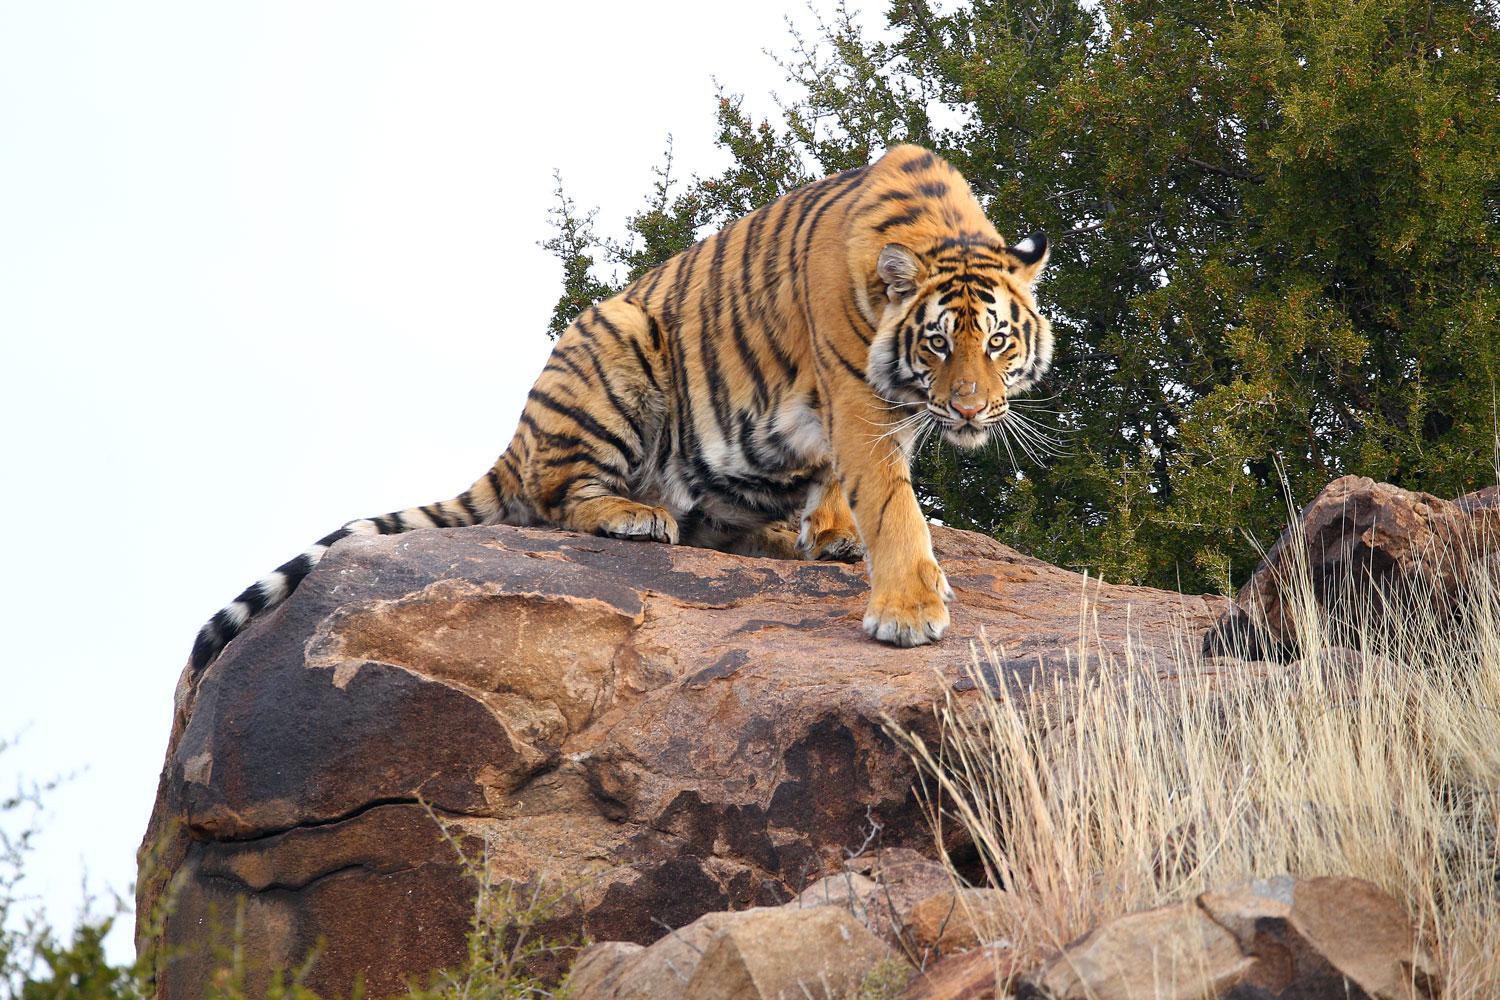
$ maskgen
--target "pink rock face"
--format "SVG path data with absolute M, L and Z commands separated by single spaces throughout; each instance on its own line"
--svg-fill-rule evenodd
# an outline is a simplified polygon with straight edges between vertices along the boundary
M 322 942 L 307 985 L 331 996 L 347 993 L 358 976 L 373 997 L 403 993 L 409 981 L 461 961 L 476 888 L 429 809 L 493 877 L 567 890 L 549 931 L 645 944 L 707 912 L 783 903 L 818 878 L 836 871 L 878 822 L 880 847 L 934 850 L 912 790 L 913 767 L 881 720 L 929 731 L 933 704 L 946 692 L 1068 668 L 1086 588 L 1102 642 L 1122 644 L 1128 632 L 1167 657 L 1173 627 L 1206 630 L 1228 602 L 1088 581 L 973 534 L 934 528 L 935 547 L 958 594 L 949 638 L 934 646 L 902 650 L 865 640 L 858 629 L 868 594 L 862 566 L 743 558 L 705 550 L 503 527 L 479 527 L 343 540 L 286 603 L 238 639 L 196 680 L 184 673 L 137 893 L 144 948 L 151 914 L 166 903 L 157 994 L 196 999 L 214 963 L 205 945 L 226 942 L 237 918 L 252 976 L 298 964 Z M 974 669 L 970 643 L 982 634 L 1005 655 L 999 668 Z
M 1283 534 L 1236 596 L 1235 606 L 1205 639 L 1204 652 L 1274 658 L 1294 658 L 1297 654 L 1298 564 L 1303 564 L 1319 609 L 1341 601 L 1369 602 L 1378 617 L 1390 600 L 1416 599 L 1442 613 L 1455 606 L 1459 588 L 1479 559 L 1495 555 L 1500 537 L 1500 489 L 1490 488 L 1452 501 L 1350 475 L 1330 482 L 1300 513 L 1299 524 Z

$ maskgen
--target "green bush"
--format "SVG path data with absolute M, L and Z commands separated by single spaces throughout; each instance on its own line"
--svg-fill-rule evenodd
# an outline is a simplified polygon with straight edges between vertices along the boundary
M 571 269 L 554 333 L 584 305 L 717 226 L 818 175 L 867 162 L 892 143 L 912 140 L 939 150 L 967 176 L 1002 234 L 1047 230 L 1056 250 L 1038 294 L 1060 337 L 1054 370 L 1043 390 L 1068 454 L 1043 466 L 994 452 L 969 457 L 935 445 L 918 458 L 920 494 L 931 515 L 981 530 L 1045 559 L 1122 580 L 1189 589 L 1227 589 L 1242 581 L 1283 523 L 1278 468 L 1302 502 L 1339 474 L 1361 474 L 1449 497 L 1495 481 L 1497 352 L 1500 342 L 1500 6 L 1491 0 L 1242 2 L 1026 0 L 935 5 L 923 0 L 889 0 L 882 37 L 873 40 L 842 7 L 794 41 L 782 65 L 804 96 L 759 121 L 737 95 L 718 94 L 719 145 L 733 160 L 723 173 L 673 187 L 664 170 L 644 210 L 627 221 L 625 243 L 594 239 L 591 228 L 550 245 Z M 558 221 L 577 218 L 564 202 Z
M 91 903 L 86 905 L 77 926 L 66 941 L 60 939 L 41 913 L 29 907 L 23 891 L 24 864 L 37 836 L 43 796 L 58 783 L 54 781 L 24 785 L 0 800 L 0 1000 L 127 1000 L 141 996 L 135 968 L 112 966 L 105 957 L 103 943 L 121 909 L 117 901 L 112 915 L 98 916 Z M 0 739 L 0 758 L 13 745 L 11 741 Z
M 111 964 L 103 942 L 126 911 L 122 901 L 115 899 L 112 913 L 101 916 L 88 904 L 71 934 L 63 941 L 38 911 L 29 910 L 22 886 L 26 859 L 38 832 L 43 795 L 54 783 L 25 787 L 0 802 L 0 1000 L 144 1000 L 154 995 L 152 972 L 156 956 L 146 955 L 127 965 Z M 546 1000 L 563 994 L 534 975 L 534 966 L 543 959 L 568 957 L 577 943 L 548 935 L 547 926 L 567 899 L 565 893 L 546 886 L 521 887 L 491 880 L 484 866 L 463 854 L 456 839 L 448 838 L 478 888 L 465 962 L 459 967 L 434 973 L 425 987 L 414 983 L 408 995 L 412 1000 Z M 205 1000 L 320 1000 L 304 982 L 317 960 L 316 952 L 295 969 L 269 970 L 253 967 L 243 948 L 243 910 L 226 926 L 215 921 L 196 947 L 207 948 L 214 958 L 212 980 L 205 984 Z M 356 982 L 347 997 L 357 1000 L 364 992 Z M 0 757 L 11 746 L 0 739 Z M 251 986 L 255 982 L 269 982 L 262 991 Z

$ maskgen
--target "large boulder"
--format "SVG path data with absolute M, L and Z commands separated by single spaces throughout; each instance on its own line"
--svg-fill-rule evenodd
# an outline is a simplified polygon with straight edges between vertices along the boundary
M 1353 601 L 1359 608 L 1355 617 L 1382 616 L 1387 606 L 1416 600 L 1440 616 L 1460 606 L 1463 588 L 1478 564 L 1496 555 L 1500 534 L 1500 487 L 1492 487 L 1451 501 L 1362 477 L 1346 476 L 1332 481 L 1307 505 L 1269 551 L 1236 596 L 1234 605 L 1205 637 L 1204 653 L 1255 658 L 1295 658 L 1299 653 L 1299 615 L 1322 614 L 1332 606 Z
M 155 809 L 142 848 L 138 942 L 157 956 L 159 997 L 197 998 L 216 961 L 209 944 L 236 934 L 252 978 L 319 954 L 305 981 L 323 993 L 343 995 L 360 978 L 372 997 L 392 996 L 436 968 L 461 962 L 479 874 L 564 894 L 547 931 L 644 945 L 708 912 L 784 903 L 863 846 L 932 852 L 931 837 L 912 789 L 913 766 L 882 720 L 930 729 L 933 703 L 949 691 L 1069 669 L 1085 593 L 1101 643 L 1169 647 L 1174 628 L 1208 628 L 1226 602 L 1086 580 L 979 536 L 935 527 L 934 542 L 957 594 L 950 636 L 937 646 L 896 650 L 859 634 L 868 589 L 861 566 L 742 558 L 705 550 L 504 527 L 479 527 L 343 540 L 285 604 L 257 623 L 200 676 L 183 673 Z M 998 668 L 975 670 L 972 643 L 983 636 L 1002 653 Z

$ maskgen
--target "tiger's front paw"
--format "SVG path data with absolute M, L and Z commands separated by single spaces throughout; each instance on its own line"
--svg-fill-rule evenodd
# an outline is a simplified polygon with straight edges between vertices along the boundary
M 945 576 L 934 561 L 920 567 L 896 585 L 875 589 L 862 624 L 865 633 L 875 639 L 903 647 L 910 647 L 934 642 L 942 637 L 951 622 L 946 603 L 953 595 Z

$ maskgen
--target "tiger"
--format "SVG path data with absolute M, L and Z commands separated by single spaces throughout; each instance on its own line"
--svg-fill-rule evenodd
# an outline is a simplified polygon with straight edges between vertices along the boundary
M 928 525 L 912 486 L 911 456 L 918 437 L 933 430 L 959 449 L 979 448 L 1006 422 L 1012 397 L 1033 387 L 1052 364 L 1053 331 L 1034 300 L 1034 285 L 1049 256 L 1046 236 L 1038 232 L 1007 246 L 958 171 L 928 149 L 899 144 L 871 164 L 808 183 L 747 214 L 639 277 L 618 293 L 582 311 L 560 337 L 529 394 L 510 445 L 482 477 L 453 499 L 347 523 L 245 590 L 201 627 L 189 663 L 201 671 L 253 620 L 284 601 L 335 544 L 345 537 L 484 524 L 540 525 L 593 534 L 783 557 L 866 560 L 870 589 L 862 630 L 873 639 L 905 648 L 939 640 L 949 627 L 952 590 L 934 555 Z

